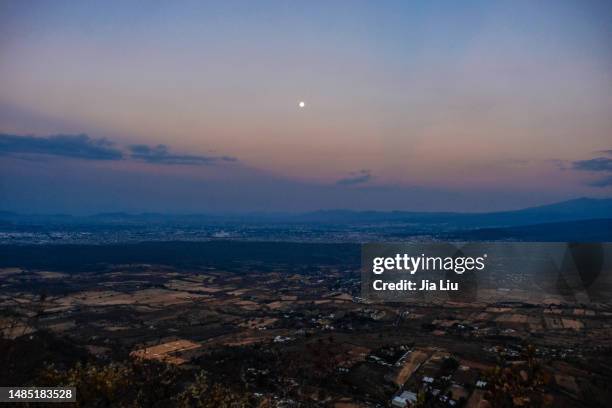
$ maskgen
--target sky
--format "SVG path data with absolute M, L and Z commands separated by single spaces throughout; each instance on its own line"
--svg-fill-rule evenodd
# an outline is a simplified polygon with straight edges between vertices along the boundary
M 609 198 L 612 194 L 612 21 L 612 5 L 605 1 L 308 1 L 182 1 L 7 1 L 0 2 L 0 210 L 41 213 L 60 212 L 83 214 L 108 211 L 205 212 L 302 211 L 332 208 L 435 211 L 489 211 L 527 207 L 584 196 Z

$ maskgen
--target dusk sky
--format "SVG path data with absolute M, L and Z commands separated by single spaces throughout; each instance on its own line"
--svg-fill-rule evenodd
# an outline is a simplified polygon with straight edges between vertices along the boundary
M 58 212 L 85 214 L 105 211 L 216 212 L 271 211 L 304 211 L 329 208 L 476 211 L 520 208 L 583 196 L 611 197 L 612 191 L 612 4 L 608 1 L 429 1 L 239 1 L 198 2 L 148 1 L 3 1 L 0 5 L 0 210 L 42 213 Z

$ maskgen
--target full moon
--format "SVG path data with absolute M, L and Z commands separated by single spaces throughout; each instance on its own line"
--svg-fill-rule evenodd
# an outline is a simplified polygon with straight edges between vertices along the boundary
M 300 101 L 298 105 L 300 108 L 304 108 L 306 104 L 305 103 L 304 101 Z

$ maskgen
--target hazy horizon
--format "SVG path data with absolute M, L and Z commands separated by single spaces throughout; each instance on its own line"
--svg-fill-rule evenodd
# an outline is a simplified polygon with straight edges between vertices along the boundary
M 467 215 L 490 214 L 510 212 L 567 204 L 573 204 L 582 200 L 612 202 L 612 197 L 592 198 L 594 197 L 578 197 L 566 200 L 550 202 L 532 206 L 501 209 L 493 211 L 418 211 L 391 209 L 387 210 L 380 210 L 368 209 L 356 210 L 348 208 L 337 208 L 319 209 L 304 211 L 229 211 L 173 212 L 133 211 L 104 211 L 88 213 L 89 212 L 24 212 L 9 210 L 0 207 L 0 213 L 9 213 L 21 216 L 50 216 L 88 217 L 112 215 L 143 216 L 182 217 L 196 216 L 227 217 L 261 217 L 273 219 L 276 217 L 291 217 L 318 213 L 335 212 L 370 213 L 393 213 L 438 214 L 463 214 Z M 583 207 L 579 211 L 584 211 Z

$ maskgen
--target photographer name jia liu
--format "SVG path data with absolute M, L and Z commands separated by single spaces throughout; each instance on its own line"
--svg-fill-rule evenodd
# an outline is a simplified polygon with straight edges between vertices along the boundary
M 459 285 L 457 282 L 453 282 L 449 280 L 441 280 L 437 283 L 425 279 L 421 281 L 420 287 L 416 282 L 409 280 L 401 280 L 398 282 L 385 282 L 381 280 L 375 280 L 373 283 L 374 290 L 379 291 L 455 291 L 459 290 Z

